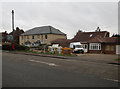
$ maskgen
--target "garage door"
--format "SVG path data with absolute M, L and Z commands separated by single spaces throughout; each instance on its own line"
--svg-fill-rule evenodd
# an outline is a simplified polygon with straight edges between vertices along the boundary
M 120 54 L 120 45 L 116 45 L 116 54 Z

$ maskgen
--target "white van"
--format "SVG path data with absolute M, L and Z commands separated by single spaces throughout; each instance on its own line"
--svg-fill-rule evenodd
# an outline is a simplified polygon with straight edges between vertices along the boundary
M 75 53 L 84 53 L 84 50 L 80 42 L 73 42 L 71 43 L 70 44 L 70 48 L 74 50 L 72 51 Z

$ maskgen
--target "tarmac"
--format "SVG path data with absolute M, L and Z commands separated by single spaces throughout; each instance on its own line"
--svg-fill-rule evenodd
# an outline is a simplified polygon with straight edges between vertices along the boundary
M 16 54 L 21 54 L 28 55 L 39 56 L 46 57 L 57 58 L 64 59 L 68 59 L 68 57 L 62 56 L 53 55 L 43 54 L 30 53 L 22 52 L 10 51 L 4 51 L 4 52 Z

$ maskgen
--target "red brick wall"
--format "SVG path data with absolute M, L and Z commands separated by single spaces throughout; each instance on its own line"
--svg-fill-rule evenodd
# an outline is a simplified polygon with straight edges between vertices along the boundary
M 89 50 L 89 46 L 88 49 L 88 53 L 99 53 L 112 54 L 116 54 L 116 44 L 112 43 L 102 43 L 101 46 L 101 50 Z M 113 51 L 109 50 L 105 50 L 106 45 L 114 46 L 114 50 Z
M 101 53 L 101 50 L 89 50 L 89 53 Z

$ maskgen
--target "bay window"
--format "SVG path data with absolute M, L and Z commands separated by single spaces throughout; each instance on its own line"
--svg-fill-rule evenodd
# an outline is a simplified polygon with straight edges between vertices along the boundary
M 99 43 L 90 43 L 90 50 L 101 50 L 101 44 Z

